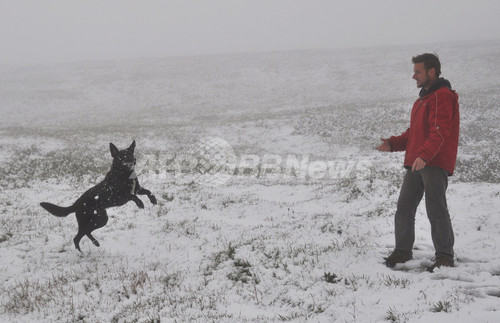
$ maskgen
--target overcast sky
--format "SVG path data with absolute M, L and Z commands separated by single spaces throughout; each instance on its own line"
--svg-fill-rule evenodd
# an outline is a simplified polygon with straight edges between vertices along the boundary
M 500 0 L 329 0 L 97 0 L 0 0 L 0 64 L 75 61 L 126 58 L 249 52 L 319 48 L 336 48 L 486 39 L 500 39 Z

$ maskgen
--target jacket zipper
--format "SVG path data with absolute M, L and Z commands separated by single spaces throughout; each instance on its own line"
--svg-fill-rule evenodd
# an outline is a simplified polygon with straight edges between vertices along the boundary
M 416 109 L 415 108 L 414 116 L 415 120 L 414 118 L 413 124 L 411 124 L 410 127 L 413 131 L 413 129 L 412 125 L 413 125 L 417 122 L 418 114 L 419 111 L 422 105 L 423 101 L 422 97 L 421 99 L 420 97 L 420 102 Z

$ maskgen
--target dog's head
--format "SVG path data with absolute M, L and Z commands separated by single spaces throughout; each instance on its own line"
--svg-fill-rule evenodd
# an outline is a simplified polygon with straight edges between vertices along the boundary
M 135 167 L 136 161 L 134 155 L 135 143 L 135 139 L 129 148 L 120 151 L 113 143 L 110 143 L 110 148 L 111 154 L 113 158 L 113 167 L 118 170 L 127 171 L 133 171 Z

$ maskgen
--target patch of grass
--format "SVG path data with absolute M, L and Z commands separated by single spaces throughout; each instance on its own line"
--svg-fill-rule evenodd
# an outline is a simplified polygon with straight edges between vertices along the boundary
M 406 278 L 401 278 L 394 276 L 387 275 L 383 275 L 382 277 L 382 281 L 385 286 L 392 287 L 397 287 L 404 288 L 408 287 L 411 283 L 411 280 L 410 280 Z
M 233 198 L 229 197 L 227 197 L 222 200 L 222 206 L 225 208 L 232 204 L 235 204 L 236 202 Z
M 279 320 L 282 321 L 286 322 L 287 321 L 294 321 L 302 319 L 304 319 L 305 314 L 298 313 L 294 313 L 289 315 L 282 315 L 278 313 L 277 315 Z
M 354 290 L 352 291 L 357 291 L 363 286 L 369 288 L 370 288 L 375 284 L 372 280 L 370 276 L 364 275 L 357 275 L 353 274 L 344 278 L 344 285 L 348 288 Z
M 436 302 L 430 304 L 430 311 L 435 312 L 443 312 L 448 313 L 454 310 L 459 310 L 462 304 L 467 304 L 474 301 L 475 297 L 479 296 L 475 293 L 477 292 L 461 288 L 454 288 L 446 294 L 446 295 L 443 299 Z
M 68 305 L 67 302 L 74 297 L 74 291 L 69 284 L 75 282 L 81 274 L 67 274 L 54 276 L 47 280 L 33 279 L 27 278 L 17 282 L 9 287 L 2 287 L 1 293 L 8 296 L 0 305 L 0 306 L 6 313 L 22 315 L 32 312 L 39 312 L 44 311 L 47 306 L 56 304 L 63 307 Z
M 128 279 L 123 282 L 123 289 L 125 297 L 128 299 L 133 295 L 138 295 L 141 289 L 145 288 L 146 284 L 151 285 L 151 280 L 147 272 L 143 271 L 136 271 L 138 272 L 133 272 L 127 275 Z
M 165 276 L 161 278 L 161 282 L 163 283 L 165 289 L 170 290 L 180 286 L 182 281 L 181 279 L 182 273 L 178 271 L 169 274 L 165 274 Z
M 236 259 L 233 263 L 234 267 L 233 271 L 227 275 L 228 279 L 229 279 L 235 282 L 240 282 L 246 284 L 251 282 L 255 284 L 259 284 L 259 280 L 251 270 L 252 266 L 248 261 L 240 259 Z
M 97 181 L 105 175 L 111 164 L 111 157 L 105 158 L 107 155 L 94 151 L 90 151 L 84 147 L 74 147 L 43 153 L 35 145 L 28 148 L 14 149 L 9 160 L 0 167 L 0 187 L 13 189 L 26 187 L 35 180 L 44 181 L 52 179 L 59 180 L 64 178 L 76 183 L 87 182 L 92 178 Z
M 483 151 L 472 157 L 458 157 L 456 167 L 456 172 L 457 180 L 463 182 L 475 182 L 496 183 L 500 182 L 500 156 L 492 150 L 486 150 L 488 151 Z
M 437 302 L 431 306 L 431 311 L 436 313 L 441 312 L 445 312 L 447 313 L 451 312 L 452 308 L 452 306 L 451 302 L 447 301 L 439 301 Z
M 333 274 L 329 272 L 328 273 L 324 273 L 323 279 L 328 283 L 335 284 L 343 280 L 342 279 L 342 278 L 333 273 Z
M 394 307 L 390 307 L 386 315 L 385 320 L 395 323 L 405 322 L 408 321 L 404 318 L 402 319 L 401 315 Z
M 395 323 L 402 323 L 407 322 L 411 319 L 417 317 L 421 311 L 417 310 L 408 312 L 402 312 L 398 311 L 395 307 L 390 307 L 388 311 L 386 313 L 385 320 Z
M 13 233 L 9 231 L 9 232 L 2 233 L 0 236 L 0 243 L 8 241 L 11 237 L 12 239 Z
M 212 260 L 210 264 L 205 268 L 205 272 L 204 275 L 207 276 L 211 275 L 221 264 L 229 260 L 234 260 L 235 255 L 237 247 L 235 246 L 230 242 L 229 243 L 226 249 L 220 251 L 212 255 Z

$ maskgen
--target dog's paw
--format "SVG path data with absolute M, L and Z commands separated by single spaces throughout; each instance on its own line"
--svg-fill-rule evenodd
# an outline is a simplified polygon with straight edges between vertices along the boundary
M 91 241 L 93 242 L 93 243 L 96 247 L 100 247 L 100 245 L 98 241 L 96 240 Z
M 144 209 L 144 203 L 143 202 L 139 200 L 138 202 L 137 200 L 137 205 L 140 209 Z
M 153 195 L 152 195 L 148 198 L 150 198 L 151 203 L 155 205 L 157 204 L 157 200 L 155 196 Z

